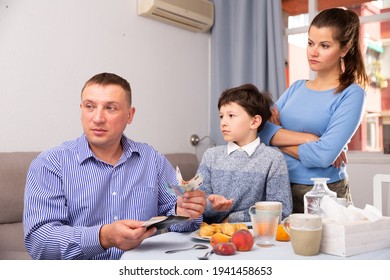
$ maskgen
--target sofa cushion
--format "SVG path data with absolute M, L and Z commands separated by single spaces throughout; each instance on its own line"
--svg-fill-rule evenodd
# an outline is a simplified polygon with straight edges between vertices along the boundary
M 27 251 L 24 252 L 20 251 L 0 251 L 0 260 L 32 260 L 31 256 L 27 253 Z
M 26 252 L 26 250 L 24 244 L 23 228 L 23 224 L 21 222 L 19 223 L 0 224 L 0 235 L 1 239 L 0 246 L 0 252 L 5 251 Z
M 23 213 L 25 182 L 26 184 L 26 175 L 31 162 L 39 153 L 37 152 L 2 152 L 0 155 L 0 189 L 1 193 L 0 198 L 0 223 L 10 223 L 21 222 Z
M 195 154 L 187 153 L 174 153 L 170 154 L 165 154 L 166 157 L 170 162 L 176 170 L 176 166 L 178 166 L 181 172 L 182 176 L 184 180 L 189 180 L 193 178 L 196 174 L 199 165 L 198 160 Z

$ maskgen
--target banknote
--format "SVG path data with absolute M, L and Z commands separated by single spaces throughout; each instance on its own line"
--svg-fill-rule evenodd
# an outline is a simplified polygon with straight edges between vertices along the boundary
M 199 188 L 203 183 L 203 177 L 199 173 L 195 175 L 192 179 L 187 181 L 183 180 L 179 167 L 176 167 L 176 177 L 179 184 L 177 185 L 173 185 L 168 183 L 167 182 L 166 187 L 169 193 L 178 195 L 179 196 L 183 195 L 186 191 L 187 192 L 193 191 Z
M 178 183 L 179 181 L 179 186 L 184 186 L 186 190 L 186 191 L 190 191 L 198 189 L 203 183 L 203 178 L 200 173 L 196 174 L 193 178 L 187 181 L 185 181 L 182 177 L 181 172 L 178 166 L 176 168 L 176 176 Z
M 172 185 L 168 183 L 167 182 L 166 187 L 169 193 L 178 195 L 179 196 L 183 195 L 186 191 L 185 187 L 183 186 L 176 185 Z

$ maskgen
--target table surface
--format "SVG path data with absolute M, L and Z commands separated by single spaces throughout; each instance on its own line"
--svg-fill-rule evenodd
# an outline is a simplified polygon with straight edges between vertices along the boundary
M 183 233 L 170 232 L 162 234 L 156 235 L 144 240 L 140 246 L 131 250 L 127 251 L 122 255 L 121 260 L 194 260 L 211 250 L 211 246 L 209 241 L 200 240 L 190 236 L 190 233 Z M 259 247 L 255 244 L 251 251 L 243 252 L 236 252 L 236 254 L 229 256 L 222 256 L 214 254 L 209 258 L 213 260 L 233 260 L 237 259 L 242 260 L 390 260 L 390 248 L 383 249 L 347 257 L 338 256 L 321 253 L 315 256 L 301 256 L 294 253 L 290 242 L 280 242 L 276 241 L 275 245 L 267 248 Z M 190 250 L 166 255 L 165 251 L 174 249 L 187 248 L 191 248 L 195 243 L 200 243 L 208 245 L 209 249 Z

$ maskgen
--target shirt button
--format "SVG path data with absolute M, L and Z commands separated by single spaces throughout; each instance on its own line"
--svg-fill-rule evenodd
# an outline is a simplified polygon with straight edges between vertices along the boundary
M 117 218 L 119 217 L 115 216 L 113 217 L 114 221 L 117 221 L 119 219 Z
M 117 192 L 113 192 L 112 194 L 113 196 L 117 195 Z

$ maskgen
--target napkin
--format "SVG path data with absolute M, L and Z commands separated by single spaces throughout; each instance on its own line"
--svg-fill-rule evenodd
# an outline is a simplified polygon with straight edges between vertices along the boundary
M 378 209 L 371 205 L 367 204 L 365 205 L 364 210 L 350 205 L 347 207 L 339 204 L 334 200 L 328 196 L 324 196 L 321 202 L 320 207 L 325 214 L 326 219 L 331 220 L 338 222 L 360 221 L 363 220 L 374 221 L 378 220 L 382 218 L 382 213 Z

